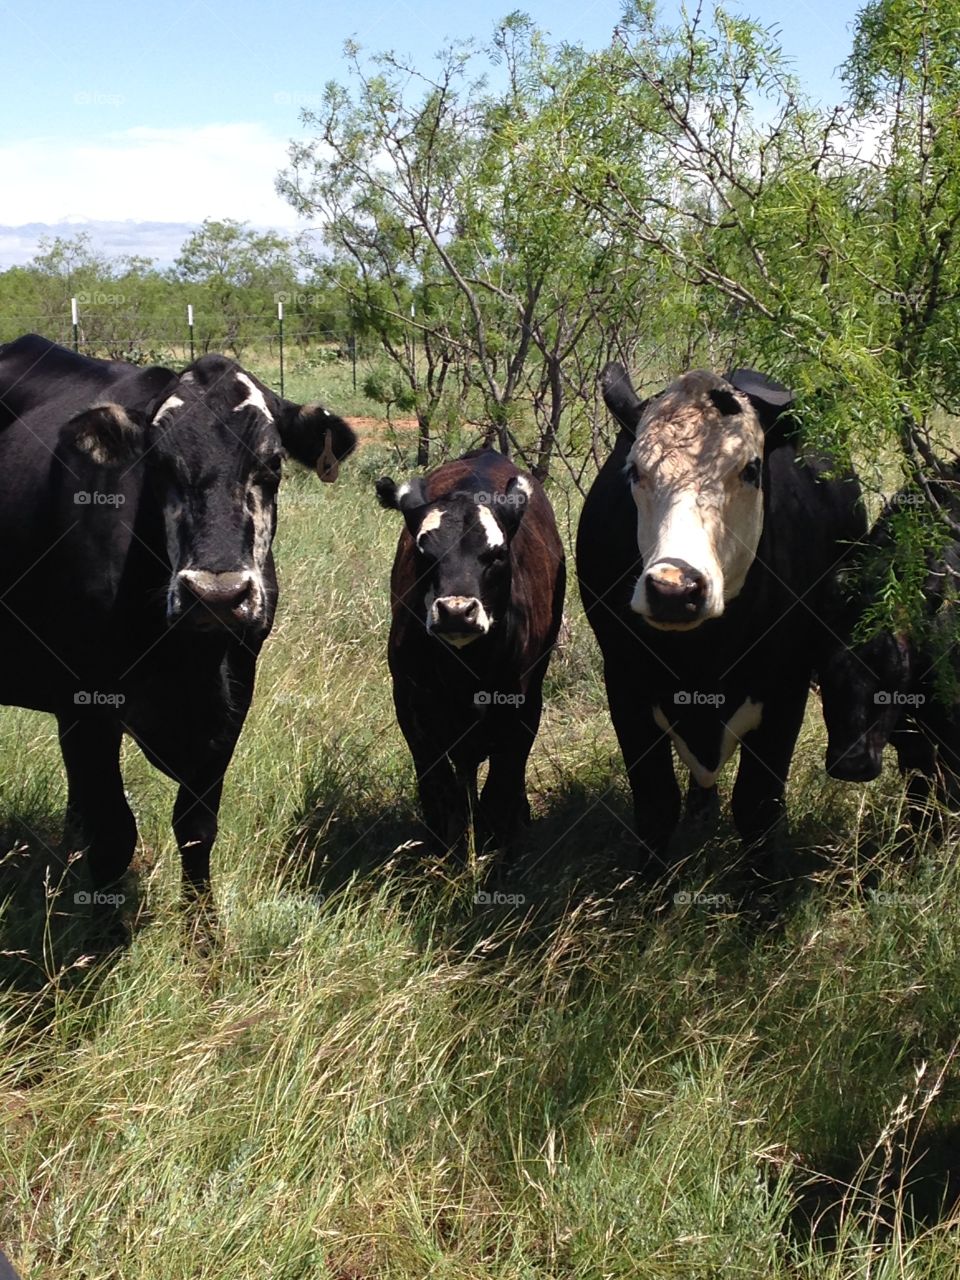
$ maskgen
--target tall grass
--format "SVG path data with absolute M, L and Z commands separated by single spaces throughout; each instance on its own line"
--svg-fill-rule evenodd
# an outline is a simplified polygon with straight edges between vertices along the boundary
M 369 478 L 387 459 L 367 454 L 347 467 L 337 487 L 292 474 L 284 482 L 278 542 L 282 595 L 277 624 L 260 663 L 256 699 L 227 783 L 214 867 L 222 944 L 207 956 L 188 945 L 177 905 L 179 870 L 168 822 L 174 789 L 127 746 L 124 767 L 143 842 L 125 891 L 139 911 L 130 948 L 104 955 L 88 912 L 48 893 L 41 879 L 65 800 L 52 721 L 13 709 L 0 713 L 0 821 L 3 825 L 0 1027 L 0 1240 L 26 1276 L 50 1280 L 171 1280 L 586 1277 L 926 1278 L 957 1275 L 959 920 L 955 841 L 905 849 L 897 834 L 902 787 L 892 770 L 869 791 L 825 781 L 818 707 L 812 702 L 792 777 L 787 865 L 800 874 L 763 915 L 737 909 L 736 842 L 728 825 L 685 863 L 680 883 L 690 905 L 649 897 L 611 870 L 630 840 L 627 790 L 605 705 L 597 653 L 573 590 L 568 602 L 569 635 L 550 672 L 548 705 L 529 775 L 535 819 L 512 891 L 521 902 L 475 902 L 482 866 L 458 874 L 418 848 L 413 772 L 394 720 L 385 660 L 389 567 L 399 528 L 373 501 Z

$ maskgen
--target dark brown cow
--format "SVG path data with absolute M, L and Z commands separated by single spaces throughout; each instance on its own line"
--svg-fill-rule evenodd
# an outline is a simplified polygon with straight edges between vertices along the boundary
M 530 818 L 525 786 L 525 766 L 541 719 L 543 679 L 560 624 L 565 586 L 564 554 L 549 501 L 539 483 L 498 453 L 487 450 L 469 453 L 403 485 L 384 478 L 376 484 L 380 505 L 401 511 L 405 519 L 391 578 L 393 619 L 388 643 L 398 722 L 414 758 L 424 819 L 434 840 L 444 848 L 460 843 L 472 812 L 479 812 L 481 831 L 502 845 Z M 476 785 L 478 766 L 489 758 L 489 773 L 477 806 Z

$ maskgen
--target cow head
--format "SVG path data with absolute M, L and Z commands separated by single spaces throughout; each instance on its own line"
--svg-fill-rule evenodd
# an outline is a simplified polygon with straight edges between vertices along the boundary
M 907 634 L 882 631 L 867 641 L 855 645 L 838 642 L 820 666 L 819 676 L 823 713 L 828 735 L 826 769 L 830 776 L 845 781 L 868 782 L 881 773 L 883 750 L 902 716 L 914 675 L 913 647 Z
M 630 607 L 654 627 L 665 630 L 689 630 L 723 613 L 726 604 L 740 593 L 756 554 L 763 526 L 764 455 L 773 445 L 773 427 L 791 399 L 790 392 L 746 370 L 731 375 L 729 380 L 705 371 L 688 372 L 652 400 L 640 402 L 621 364 L 609 364 L 602 373 L 602 388 L 607 407 L 634 437 L 625 472 L 637 509 L 637 538 L 643 569 L 633 592 Z
M 429 502 L 422 481 L 416 478 L 399 485 L 387 477 L 376 482 L 377 499 L 383 507 L 401 511 L 415 547 L 417 583 L 423 588 L 424 625 L 429 634 L 458 649 L 487 635 L 507 610 L 511 592 L 510 544 L 521 523 L 532 491 L 529 481 L 523 475 L 512 477 L 502 495 L 459 491 Z
M 325 481 L 336 478 L 338 462 L 352 451 L 356 438 L 346 423 L 320 406 L 302 406 L 283 400 L 228 358 L 210 354 L 193 363 L 144 414 L 113 404 L 99 405 L 75 417 L 64 429 L 72 445 L 100 466 L 125 469 L 143 460 L 146 481 L 162 513 L 169 578 L 166 604 L 167 622 L 204 628 L 225 626 L 232 630 L 256 633 L 270 626 L 273 606 L 266 568 L 276 525 L 276 498 L 285 454 L 316 470 Z

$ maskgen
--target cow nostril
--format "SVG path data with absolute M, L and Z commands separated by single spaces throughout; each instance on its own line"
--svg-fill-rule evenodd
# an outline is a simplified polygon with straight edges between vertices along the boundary
M 651 574 L 647 578 L 647 589 L 651 594 L 668 599 L 684 598 L 694 600 L 704 596 L 707 581 L 701 572 L 691 569 L 672 572 L 669 577 Z

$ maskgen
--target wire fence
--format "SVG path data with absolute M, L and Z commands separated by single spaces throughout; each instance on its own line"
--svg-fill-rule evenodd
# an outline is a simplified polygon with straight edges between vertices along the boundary
M 185 305 L 181 323 L 165 317 L 136 318 L 120 310 L 127 298 L 104 291 L 73 296 L 64 310 L 20 316 L 6 312 L 2 326 L 5 341 L 33 330 L 81 354 L 100 358 L 121 359 L 137 364 L 189 362 L 210 351 L 225 351 L 242 359 L 242 352 L 253 350 L 278 365 L 279 394 L 284 394 L 291 358 L 302 359 L 312 352 L 317 361 L 349 361 L 354 392 L 357 388 L 358 362 L 379 353 L 379 345 L 362 341 L 349 329 L 320 327 L 298 311 L 289 316 L 281 297 L 274 316 L 259 314 L 204 315 L 191 303 Z

